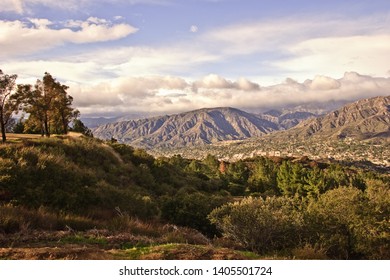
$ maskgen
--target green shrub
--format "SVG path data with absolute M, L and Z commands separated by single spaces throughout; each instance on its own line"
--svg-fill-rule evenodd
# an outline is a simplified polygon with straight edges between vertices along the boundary
M 303 215 L 297 210 L 298 206 L 298 202 L 290 198 L 284 197 L 268 197 L 267 199 L 250 197 L 238 202 L 226 204 L 212 211 L 209 217 L 210 221 L 222 231 L 224 236 L 232 239 L 241 244 L 248 249 L 261 253 L 269 253 L 278 250 L 294 247 L 298 245 L 301 235 L 303 223 Z
M 307 209 L 306 216 L 307 240 L 314 246 L 320 247 L 325 250 L 328 257 L 336 259 L 382 258 L 386 255 L 378 256 L 383 249 L 388 248 L 389 240 L 389 224 L 387 220 L 384 216 L 378 218 L 375 208 L 378 206 L 376 202 L 383 205 L 380 201 L 385 197 L 389 198 L 388 194 L 381 193 L 379 200 L 375 201 L 372 196 L 378 197 L 377 194 L 369 193 L 367 198 L 361 190 L 351 187 L 342 187 L 328 191 L 321 195 L 318 200 L 312 200 Z
M 163 196 L 161 210 L 163 219 L 169 222 L 177 225 L 191 227 L 203 233 L 211 237 L 219 233 L 218 232 L 213 224 L 212 226 L 207 218 L 208 214 L 215 208 L 226 202 L 226 198 L 219 196 L 212 196 L 194 191 L 196 192 L 188 193 L 182 192 L 173 197 Z

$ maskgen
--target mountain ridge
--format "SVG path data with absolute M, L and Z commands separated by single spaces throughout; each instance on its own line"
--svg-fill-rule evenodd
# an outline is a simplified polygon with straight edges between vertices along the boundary
M 332 111 L 328 114 L 304 121 L 289 131 L 290 135 L 294 135 L 298 137 L 324 137 L 343 138 L 350 137 L 358 139 L 365 139 L 374 137 L 377 135 L 383 135 L 390 132 L 390 96 L 378 96 L 378 97 L 362 99 L 346 105 L 337 110 Z
M 93 130 L 94 136 L 107 140 L 114 138 L 120 142 L 148 149 L 193 147 L 230 141 L 252 139 L 267 135 L 287 141 L 291 139 L 322 138 L 345 138 L 350 137 L 358 139 L 365 139 L 379 136 L 387 138 L 390 134 L 390 97 L 379 96 L 373 98 L 357 100 L 327 114 L 319 116 L 309 112 L 292 111 L 284 112 L 273 110 L 260 114 L 254 114 L 230 107 L 204 108 L 172 115 L 166 115 L 136 120 L 124 121 L 100 126 Z
M 111 124 L 107 124 L 100 126 L 93 131 L 98 138 L 107 139 L 115 138 L 122 142 L 144 147 L 148 148 L 155 147 L 188 146 L 208 144 L 220 141 L 245 139 L 256 136 L 258 137 L 279 129 L 279 127 L 274 123 L 257 116 L 232 107 L 219 107 L 215 108 L 204 108 L 182 113 L 122 122 Z

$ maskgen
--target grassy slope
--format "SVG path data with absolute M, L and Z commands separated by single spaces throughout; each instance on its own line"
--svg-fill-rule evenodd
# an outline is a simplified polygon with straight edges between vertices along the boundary
M 7 144 L 0 145 L 0 259 L 252 259 L 260 256 L 238 251 L 243 239 L 213 238 L 214 230 L 205 217 L 214 209 L 232 199 L 231 193 L 241 190 L 240 185 L 229 183 L 228 178 L 221 179 L 216 172 L 219 163 L 207 157 L 202 163 L 177 157 L 155 159 L 143 151 L 127 146 L 80 137 L 22 138 L 15 137 Z M 288 250 L 284 248 L 273 255 L 274 249 L 266 251 L 261 258 L 273 258 L 322 259 L 330 256 L 341 258 L 343 251 L 339 254 L 337 250 L 329 255 L 325 248 L 346 248 L 346 252 L 358 253 L 371 258 L 387 258 L 388 222 L 389 200 L 388 177 L 381 176 L 333 165 L 323 171 L 331 189 L 310 202 L 312 212 L 304 207 L 299 211 L 306 215 L 305 224 L 316 234 L 308 237 L 306 230 L 300 232 L 305 239 Z M 238 167 L 254 168 L 271 162 L 263 161 L 232 165 L 229 176 L 240 176 L 247 170 Z M 341 208 L 329 207 L 335 199 L 348 203 L 351 190 L 358 200 Z M 353 248 L 344 242 L 352 234 L 357 238 Z M 355 219 L 334 219 L 347 212 Z M 306 166 L 306 171 L 308 176 L 313 174 L 314 170 Z M 340 231 L 326 231 L 333 226 Z M 320 230 L 322 239 L 315 238 Z M 240 182 L 247 187 L 250 178 L 245 182 Z M 261 231 L 254 234 L 255 240 Z M 277 165 L 279 172 L 283 165 Z
M 0 175 L 0 194 L 3 200 L 0 204 L 0 259 L 238 259 L 257 258 L 258 256 L 212 245 L 210 240 L 196 230 L 160 223 L 155 221 L 143 222 L 131 214 L 147 217 L 148 202 L 153 198 L 153 193 L 135 183 L 141 179 L 136 177 L 138 169 L 133 162 L 141 162 L 147 159 L 131 155 L 130 160 L 105 144 L 98 141 L 72 137 L 45 139 L 32 135 L 9 135 L 10 144 L 0 145 L 1 162 Z M 87 193 L 79 191 L 84 184 L 88 184 Z M 87 201 L 79 200 L 73 196 L 82 196 Z M 52 189 L 53 185 L 60 190 Z

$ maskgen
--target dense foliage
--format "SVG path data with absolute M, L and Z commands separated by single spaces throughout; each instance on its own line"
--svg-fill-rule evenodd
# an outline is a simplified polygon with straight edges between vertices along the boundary
M 12 114 L 17 110 L 18 105 L 13 98 L 14 89 L 16 85 L 17 74 L 10 75 L 4 74 L 0 68 L 0 129 L 2 136 L 2 142 L 6 142 L 6 128 L 9 123 L 11 119 Z
M 49 73 L 45 73 L 42 80 L 37 80 L 34 86 L 28 84 L 24 85 L 19 85 L 16 93 L 15 98 L 20 105 L 24 112 L 28 113 L 29 117 L 25 124 L 25 130 L 30 133 L 34 133 L 39 132 L 43 135 L 48 136 L 52 133 L 61 134 L 67 134 L 70 122 L 79 115 L 79 112 L 71 107 L 74 98 L 67 93 L 68 86 L 63 85 L 59 82 Z
M 77 109 L 72 108 L 73 97 L 66 93 L 69 87 L 60 83 L 49 73 L 45 73 L 41 81 L 39 78 L 34 85 L 28 84 L 16 84 L 17 75 L 8 75 L 3 73 L 0 68 L 0 128 L 2 135 L 2 143 L 6 142 L 6 132 L 9 132 L 9 126 L 13 127 L 12 130 L 16 133 L 31 133 L 44 135 L 48 137 L 52 134 L 67 134 L 72 120 L 74 130 L 88 136 L 92 136 L 92 134 L 78 118 L 80 114 Z M 17 122 L 13 117 L 22 111 L 22 116 Z M 24 121 L 25 115 L 29 117 Z
M 91 138 L 56 138 L 22 140 L 0 146 L 0 204 L 9 207 L 22 207 L 32 210 L 44 209 L 60 215 L 81 215 L 96 221 L 114 219 L 119 216 L 131 217 L 147 221 L 159 221 L 193 228 L 208 236 L 230 240 L 239 247 L 263 254 L 278 254 L 310 258 L 308 251 L 321 257 L 338 259 L 357 258 L 389 259 L 389 229 L 390 203 L 389 176 L 333 163 L 317 163 L 306 158 L 296 159 L 259 157 L 230 163 L 218 161 L 214 156 L 207 156 L 203 161 L 186 159 L 179 156 L 168 158 L 154 158 L 143 150 L 114 142 L 104 142 Z M 0 217 L 0 233 L 18 230 L 15 226 Z

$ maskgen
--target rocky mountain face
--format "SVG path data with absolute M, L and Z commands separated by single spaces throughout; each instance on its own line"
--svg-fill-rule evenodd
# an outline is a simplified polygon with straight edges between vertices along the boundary
M 297 125 L 304 120 L 318 116 L 315 114 L 310 112 L 300 111 L 286 111 L 270 110 L 260 115 L 261 118 L 265 119 L 274 123 L 278 125 L 280 130 L 285 130 L 293 127 Z
M 96 137 L 103 139 L 108 139 L 115 138 L 121 142 L 130 144 L 136 146 L 148 148 L 169 147 L 179 147 L 209 144 L 221 141 L 236 140 L 244 139 L 252 137 L 258 137 L 279 129 L 279 125 L 255 115 L 233 108 L 212 108 L 210 109 L 202 109 L 180 114 L 135 120 L 102 125 L 92 131 Z
M 390 96 L 385 97 L 378 97 L 356 101 L 345 106 L 326 115 L 312 119 L 307 120 L 301 123 L 294 128 L 286 132 L 288 135 L 302 138 L 311 137 L 323 137 L 344 138 L 349 137 L 357 139 L 364 139 L 383 136 L 387 137 L 390 136 Z
M 202 109 L 174 115 L 149 118 L 105 124 L 93 129 L 94 136 L 103 139 L 109 139 L 114 138 L 121 142 L 144 148 L 175 148 L 200 146 L 232 140 L 242 140 L 259 137 L 273 133 L 269 136 L 276 140 L 287 142 L 293 139 L 305 139 L 309 138 L 328 139 L 332 138 L 336 139 L 345 138 L 365 139 L 375 137 L 390 137 L 390 96 L 358 100 L 328 114 L 319 117 L 310 112 L 302 111 L 284 111 L 272 110 L 259 115 L 249 113 L 233 108 L 218 108 Z
M 369 168 L 388 172 L 390 165 L 390 96 L 359 100 L 344 106 L 325 115 L 308 119 L 288 130 L 278 131 L 259 137 L 254 137 L 238 141 L 219 142 L 201 147 L 171 148 L 157 151 L 156 155 L 170 156 L 179 154 L 187 158 L 204 158 L 209 153 L 224 161 L 232 161 L 259 156 L 301 157 L 306 156 L 316 159 L 329 159 L 358 162 Z M 268 117 L 272 115 L 278 120 L 281 116 L 280 112 L 274 111 L 267 113 Z M 370 164 L 364 165 L 367 160 Z

